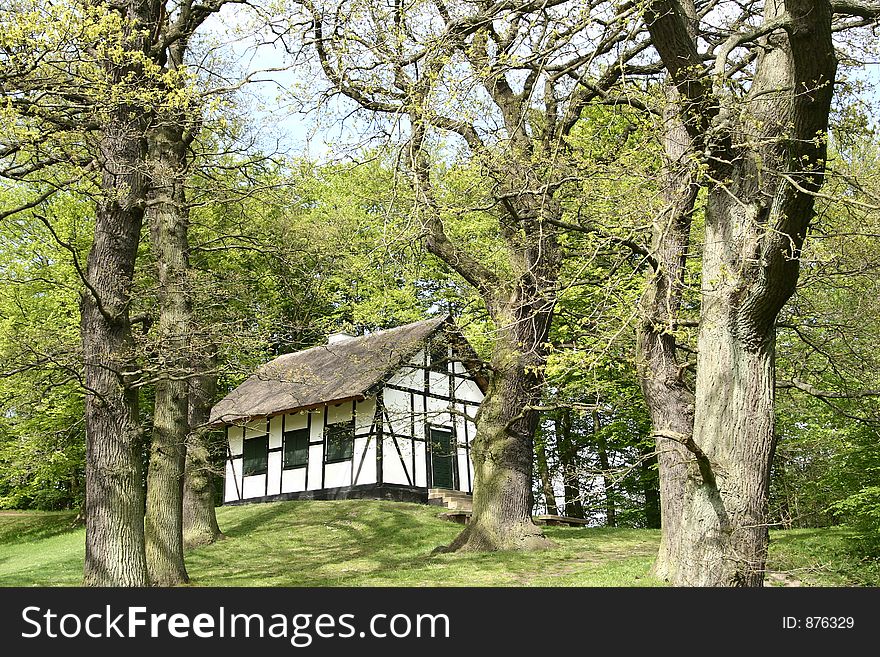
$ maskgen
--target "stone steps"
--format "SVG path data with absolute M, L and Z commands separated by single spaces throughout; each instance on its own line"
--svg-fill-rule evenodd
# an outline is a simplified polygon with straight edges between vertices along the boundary
M 439 506 L 458 512 L 470 513 L 472 510 L 472 497 L 470 494 L 455 490 L 433 488 L 428 490 L 428 504 Z

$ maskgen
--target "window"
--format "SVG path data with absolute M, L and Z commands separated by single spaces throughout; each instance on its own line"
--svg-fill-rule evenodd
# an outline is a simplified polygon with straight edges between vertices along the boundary
M 341 423 L 328 425 L 325 430 L 326 446 L 326 453 L 325 462 L 341 461 L 351 459 L 353 455 L 354 429 L 354 420 Z
M 309 445 L 309 429 L 304 428 L 284 432 L 283 467 L 286 469 L 307 466 Z
M 258 437 L 244 440 L 243 457 L 243 476 L 266 474 L 268 467 L 268 435 Z

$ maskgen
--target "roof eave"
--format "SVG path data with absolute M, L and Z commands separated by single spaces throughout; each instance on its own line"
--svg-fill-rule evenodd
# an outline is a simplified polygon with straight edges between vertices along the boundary
M 224 415 L 205 426 L 212 427 L 220 427 L 226 425 L 244 425 L 257 419 L 270 418 L 281 415 L 308 411 L 328 405 L 337 405 L 348 402 L 355 401 L 364 401 L 368 396 L 360 393 L 359 395 L 349 396 L 306 405 L 290 407 L 274 411 L 266 414 L 244 415 Z

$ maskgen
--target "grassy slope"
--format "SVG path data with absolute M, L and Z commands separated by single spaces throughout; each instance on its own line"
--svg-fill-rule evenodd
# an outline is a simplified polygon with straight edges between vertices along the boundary
M 227 539 L 188 553 L 187 566 L 194 585 L 211 586 L 656 586 L 662 584 L 647 575 L 659 537 L 658 531 L 596 528 L 546 528 L 558 547 L 537 553 L 512 553 L 431 555 L 432 548 L 449 542 L 462 527 L 437 519 L 437 508 L 422 505 L 366 501 L 335 501 L 331 502 L 294 502 L 220 508 L 217 516 Z M 0 585 L 78 585 L 81 577 L 84 529 L 71 527 L 73 513 L 0 514 Z M 775 533 L 771 549 L 771 568 L 789 570 L 802 582 L 820 585 L 846 585 L 859 583 L 857 568 L 845 568 L 842 530 L 798 530 Z

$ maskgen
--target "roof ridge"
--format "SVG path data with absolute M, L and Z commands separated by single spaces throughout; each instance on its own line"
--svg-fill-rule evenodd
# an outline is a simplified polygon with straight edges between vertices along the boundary
M 362 340 L 391 332 L 414 327 L 415 325 L 433 322 L 441 323 L 452 316 L 448 314 L 439 316 L 402 325 L 388 328 L 362 335 L 354 336 L 348 339 L 335 343 L 326 343 L 279 355 L 259 367 L 264 367 L 280 359 L 291 356 L 303 354 L 312 350 L 328 348 L 345 344 L 349 346 L 352 342 Z

